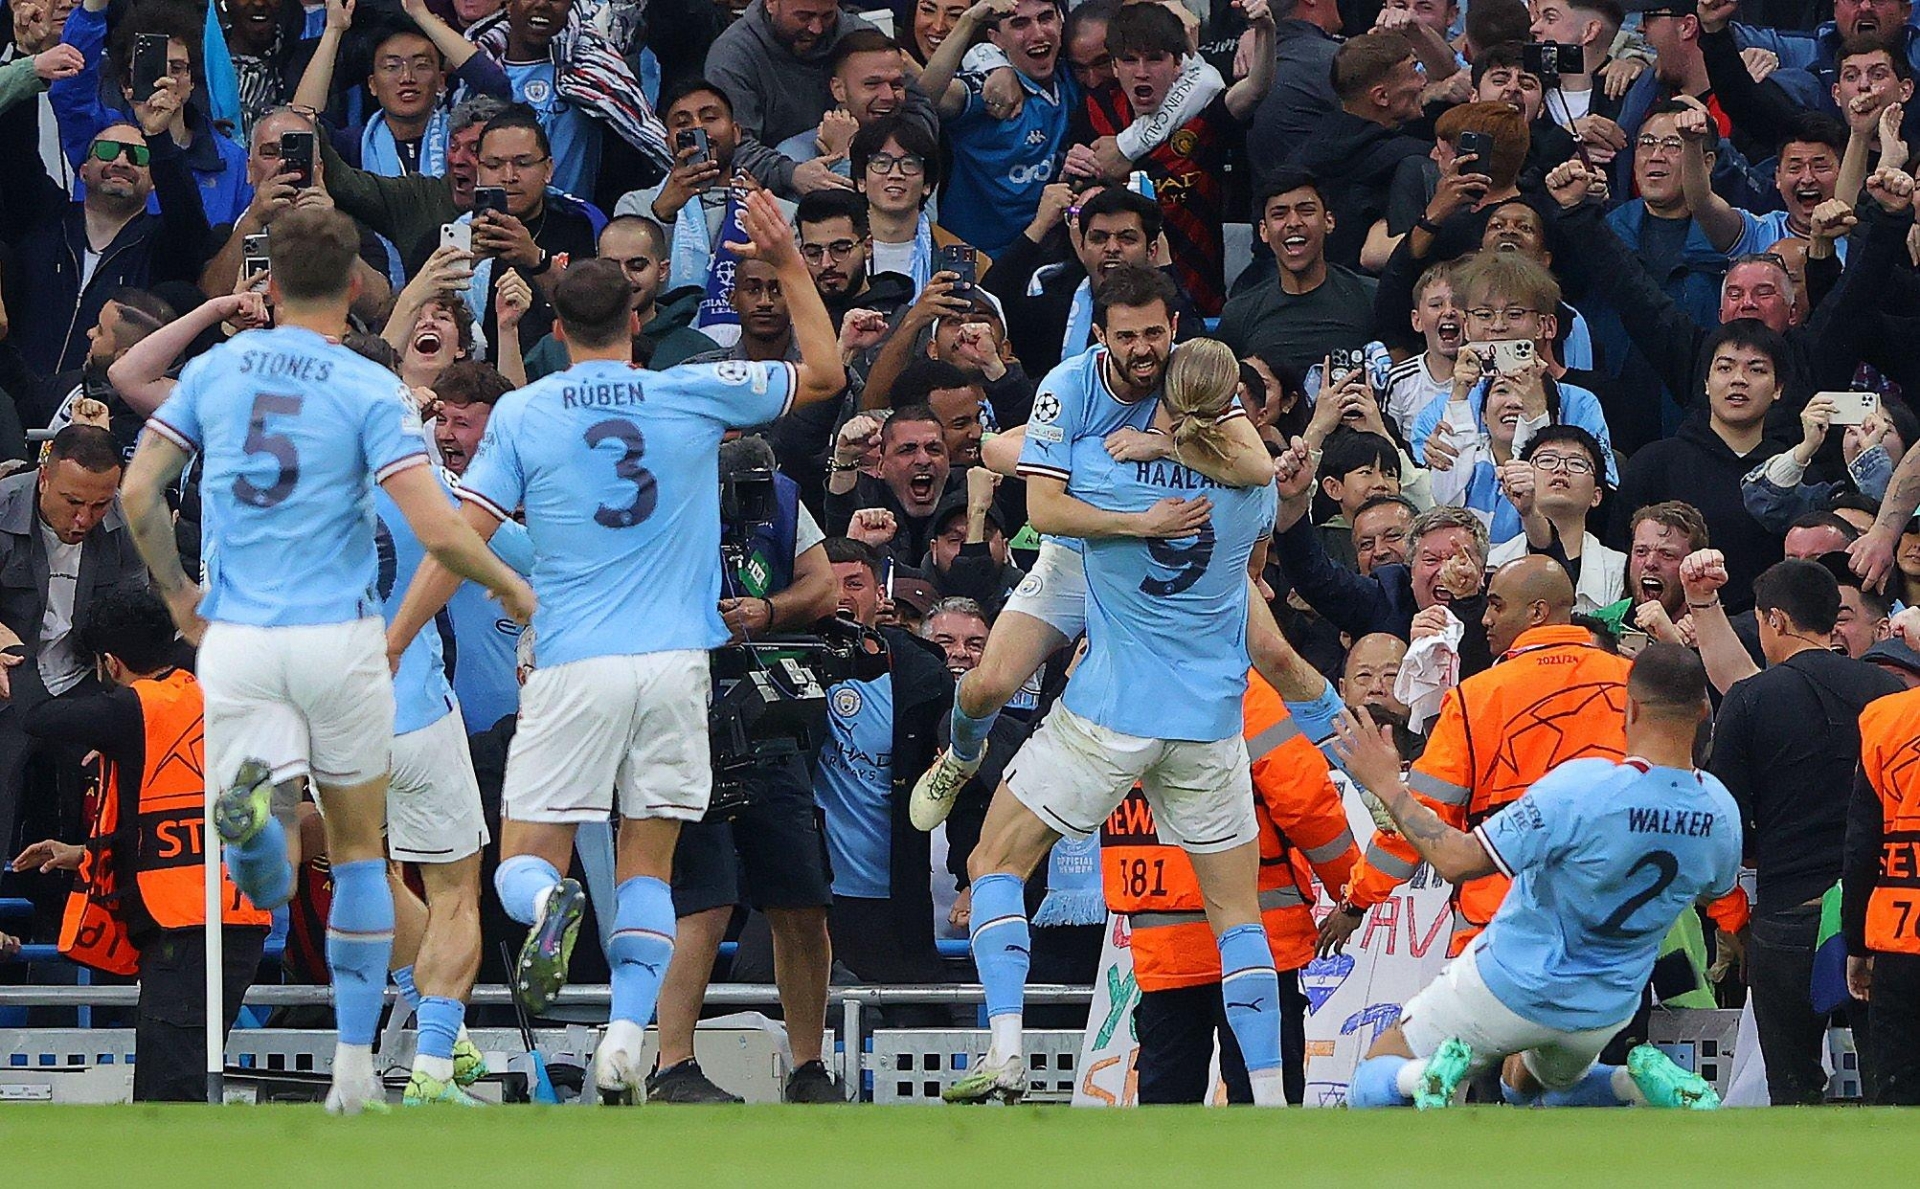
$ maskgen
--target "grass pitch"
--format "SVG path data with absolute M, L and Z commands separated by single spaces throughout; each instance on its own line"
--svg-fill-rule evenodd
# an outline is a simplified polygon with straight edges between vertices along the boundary
M 1558 1111 L 1467 1108 L 1432 1113 L 1173 1108 L 1117 1111 L 1058 1108 L 796 1107 L 506 1108 L 396 1112 L 390 1116 L 332 1120 L 317 1107 L 65 1107 L 0 1105 L 0 1166 L 40 1181 L 57 1169 L 103 1184 L 258 1185 L 366 1189 L 386 1185 L 636 1186 L 883 1186 L 906 1189 L 953 1185 L 1042 1189 L 1298 1186 L 1703 1185 L 1730 1186 L 1912 1183 L 1920 1163 L 1920 1114 L 1839 1108 L 1723 1111 L 1716 1114 L 1619 1110 Z

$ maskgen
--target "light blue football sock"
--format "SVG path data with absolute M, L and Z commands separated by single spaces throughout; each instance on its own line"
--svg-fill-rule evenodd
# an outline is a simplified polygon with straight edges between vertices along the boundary
M 327 926 L 326 951 L 333 982 L 338 1039 L 344 1045 L 370 1046 L 375 1038 L 388 975 L 394 924 L 394 911 L 384 860 L 371 858 L 333 866 L 334 893 Z

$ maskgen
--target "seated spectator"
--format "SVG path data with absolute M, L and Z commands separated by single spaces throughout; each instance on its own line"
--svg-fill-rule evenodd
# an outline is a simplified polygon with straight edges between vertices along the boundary
M 61 40 L 79 50 L 87 62 L 83 71 L 52 83 L 48 93 L 58 120 L 60 141 L 69 160 L 79 169 L 98 136 L 116 124 L 146 128 L 154 100 L 135 101 L 131 70 L 135 39 L 142 34 L 164 34 L 168 37 L 167 78 L 171 81 L 167 121 L 154 127 L 155 134 L 163 128 L 191 171 L 205 219 L 215 225 L 234 221 L 250 199 L 242 147 L 215 130 L 203 104 L 194 102 L 197 79 L 202 79 L 203 23 L 195 8 L 170 0 L 145 0 L 116 22 L 110 48 L 107 44 L 106 0 L 86 0 L 67 17 Z M 152 204 L 164 204 L 165 194 L 149 195 Z M 120 98 L 110 109 L 103 97 L 110 94 Z M 104 85 L 101 73 L 103 48 L 106 56 Z
M 0 232 L 14 253 L 6 271 L 9 338 L 30 371 L 44 377 L 80 367 L 89 350 L 88 331 L 98 323 L 111 294 L 124 288 L 149 289 L 165 281 L 195 281 L 206 257 L 208 228 L 186 158 L 164 129 L 172 117 L 173 85 L 169 80 L 146 107 L 147 134 L 137 125 L 118 123 L 103 127 L 87 149 L 78 171 L 87 193 L 77 202 L 36 167 L 37 158 L 15 161 L 6 204 L 9 216 Z M 72 262 L 97 255 L 99 263 L 84 280 Z M 147 200 L 157 191 L 168 197 L 160 214 L 150 213 Z
M 1093 344 L 1093 286 L 1102 276 L 1126 265 L 1148 266 L 1171 272 L 1161 254 L 1163 217 L 1158 203 L 1122 187 L 1108 186 L 1078 200 L 1067 185 L 1048 186 L 1030 225 L 997 258 L 997 267 L 984 284 L 1006 311 L 1009 341 L 1030 375 L 1042 376 L 1059 362 L 1079 354 Z M 1079 232 L 1073 257 L 1057 263 L 1043 263 L 1041 248 L 1077 200 L 1079 205 L 1074 224 Z M 1176 336 L 1182 340 L 1205 333 L 1204 319 L 1176 281 Z
M 1781 391 L 1782 378 L 1791 364 L 1789 347 L 1779 334 L 1759 322 L 1741 318 L 1722 327 L 1709 339 L 1708 409 L 1691 415 L 1675 436 L 1652 443 L 1635 454 L 1622 475 L 1611 538 L 1616 546 L 1627 542 L 1630 511 L 1663 501 L 1682 500 L 1700 510 L 1715 547 L 1724 555 L 1729 579 L 1723 596 L 1732 615 L 1749 607 L 1753 580 L 1783 555 L 1780 535 L 1765 528 L 1748 513 L 1741 496 L 1741 479 L 1746 473 L 1784 448 L 1765 435 L 1766 416 Z
M 1627 561 L 1625 554 L 1607 547 L 1587 527 L 1588 516 L 1598 507 L 1604 493 L 1605 450 L 1591 434 L 1573 425 L 1548 425 L 1528 442 L 1517 463 L 1509 463 L 1501 474 L 1502 487 L 1520 519 L 1524 532 L 1491 550 L 1488 563 L 1492 569 L 1530 553 L 1544 553 L 1564 565 L 1575 587 L 1575 611 L 1586 614 L 1614 604 L 1625 584 Z
M 850 149 L 850 167 L 856 190 L 866 197 L 871 244 L 870 266 L 877 273 L 894 273 L 912 280 L 912 299 L 917 299 L 939 267 L 939 250 L 964 242 L 933 220 L 925 208 L 941 178 L 939 142 L 915 121 L 894 115 L 875 119 L 853 136 Z M 992 261 L 976 257 L 976 278 L 984 277 Z
M 908 94 L 903 52 L 893 39 L 876 29 L 857 26 L 838 39 L 829 58 L 828 89 L 834 105 L 825 112 L 816 128 L 805 129 L 777 143 L 778 152 L 797 163 L 820 159 L 837 174 L 855 180 L 848 159 L 855 134 L 896 113 L 904 106 Z M 924 121 L 911 121 L 923 132 L 927 131 Z
M 357 129 L 346 129 L 349 156 L 357 165 L 378 176 L 442 175 L 447 171 L 453 95 L 485 94 L 511 103 L 514 91 L 501 65 L 455 31 L 420 0 L 408 0 L 406 20 L 386 20 L 370 31 L 372 69 L 365 84 L 378 109 Z M 335 64 L 351 18 L 337 4 L 329 6 L 326 28 L 318 39 L 291 104 L 297 107 L 326 112 L 333 93 Z
M 642 328 L 634 340 L 634 362 L 644 368 L 662 370 L 719 347 L 714 340 L 688 326 L 699 303 L 698 290 L 679 288 L 664 305 L 660 299 L 670 271 L 667 237 L 660 225 L 650 218 L 638 215 L 617 215 L 602 228 L 598 241 L 598 256 L 619 262 L 632 289 L 633 310 Z M 570 365 L 566 345 L 550 333 L 526 352 L 527 378 L 534 380 Z
M 1225 300 L 1224 247 L 1221 224 L 1226 217 L 1227 164 L 1241 125 L 1251 117 L 1272 79 L 1274 23 L 1264 0 L 1251 0 L 1243 9 L 1252 37 L 1246 52 L 1254 65 L 1247 75 L 1177 128 L 1166 141 L 1137 162 L 1153 184 L 1161 208 L 1174 277 L 1204 315 L 1217 317 Z M 1086 123 L 1095 137 L 1117 137 L 1141 114 L 1155 113 L 1166 103 L 1191 49 L 1186 28 L 1168 7 L 1156 4 L 1123 6 L 1107 25 L 1106 44 L 1117 77 L 1086 96 Z M 1070 153 L 1066 173 L 1073 177 L 1085 160 Z M 1127 177 L 1101 171 L 1100 180 L 1120 184 Z
M 1861 424 L 1844 426 L 1841 453 L 1847 478 L 1830 483 L 1808 482 L 1807 475 L 1830 432 L 1837 402 L 1830 396 L 1815 396 L 1801 411 L 1802 440 L 1791 449 L 1777 454 L 1742 478 L 1744 506 L 1765 527 L 1782 533 L 1796 516 L 1832 506 L 1832 501 L 1845 492 L 1856 492 L 1876 504 L 1884 497 L 1897 460 L 1904 457 L 1909 442 L 1920 440 L 1920 422 L 1904 404 L 1884 404 Z
M 1326 256 L 1336 264 L 1357 268 L 1361 261 L 1361 248 L 1375 222 L 1385 218 L 1391 181 L 1403 161 L 1425 159 L 1430 143 L 1402 132 L 1401 127 L 1422 116 L 1421 95 L 1426 82 L 1410 41 L 1396 31 L 1375 31 L 1345 42 L 1333 61 L 1333 81 L 1342 106 L 1325 118 L 1311 137 L 1284 165 L 1315 176 L 1335 224 L 1327 237 Z M 1261 175 L 1270 179 L 1281 165 L 1273 162 Z
M 515 101 L 527 105 L 536 114 L 543 140 L 552 142 L 546 172 L 560 193 L 607 202 L 628 188 L 627 181 L 648 181 L 675 163 L 664 129 L 618 47 L 606 41 L 572 0 L 510 0 L 503 12 L 469 27 L 466 37 L 505 68 Z M 603 154 L 610 166 L 616 157 L 604 153 L 603 129 L 609 129 L 640 157 L 635 170 L 602 168 Z
M 1304 173 L 1281 171 L 1263 188 L 1256 203 L 1256 236 L 1272 250 L 1278 266 L 1278 275 L 1243 290 L 1237 290 L 1225 306 L 1216 335 L 1241 355 L 1272 348 L 1289 364 L 1303 371 L 1335 350 L 1357 348 L 1374 338 L 1373 297 L 1375 282 L 1327 260 L 1326 241 L 1336 225 L 1316 180 Z

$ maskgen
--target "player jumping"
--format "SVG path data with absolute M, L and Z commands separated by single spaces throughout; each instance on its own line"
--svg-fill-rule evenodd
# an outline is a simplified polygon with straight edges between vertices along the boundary
M 972 948 L 986 993 L 992 1036 L 988 1057 L 944 1093 L 949 1102 L 1016 1100 L 1026 1091 L 1021 1009 L 1030 955 L 1023 882 L 1058 839 L 1094 834 L 1137 779 L 1163 836 L 1189 854 L 1220 949 L 1227 1016 L 1245 1057 L 1257 1104 L 1284 1105 L 1277 978 L 1257 904 L 1258 833 L 1242 729 L 1249 558 L 1271 528 L 1276 502 L 1272 486 L 1227 488 L 1173 461 L 1117 462 L 1097 434 L 1062 443 L 1072 493 L 1033 502 L 1032 514 L 1040 530 L 1084 537 L 1089 651 L 1063 697 L 1010 767 L 993 799 L 969 864 L 973 890 Z M 1174 414 L 1173 440 L 1183 456 L 1223 458 L 1228 448 L 1220 419 L 1232 400 L 1238 369 L 1230 349 L 1202 339 L 1184 347 L 1168 369 L 1165 402 Z M 1152 508 L 1174 492 L 1206 491 L 1211 513 L 1184 538 L 1144 540 L 1087 530 Z
M 564 877 L 578 823 L 603 820 L 618 796 L 617 901 L 611 943 L 612 1019 L 594 1058 L 593 1077 L 603 1102 L 636 1102 L 644 1093 L 641 1042 L 672 954 L 676 924 L 669 883 L 680 824 L 704 815 L 711 790 L 708 653 L 730 635 L 716 610 L 721 589 L 718 450 L 724 430 L 772 421 L 792 407 L 831 398 L 846 383 L 834 331 L 785 221 L 770 197 L 754 194 L 742 214 L 751 243 L 734 245 L 742 256 L 773 263 L 789 296 L 800 364 L 735 361 L 643 373 L 631 365 L 631 338 L 638 332 L 625 276 L 612 260 L 574 264 L 555 286 L 552 299 L 574 366 L 502 398 L 460 490 L 467 522 L 488 537 L 522 505 L 537 557 L 532 581 L 544 600 L 535 628 L 536 668 L 528 680 L 505 774 L 498 893 L 508 914 L 532 926 L 516 970 L 516 988 L 530 1010 L 543 1011 L 562 987 L 585 901 L 580 884 Z M 417 574 L 391 630 L 392 645 L 403 646 L 445 603 L 456 583 L 430 561 Z
M 1431 984 L 1409 1000 L 1399 1023 L 1378 1037 L 1352 1079 L 1348 1105 L 1446 1107 L 1464 1082 L 1503 1058 L 1502 1091 L 1511 1104 L 1716 1108 L 1720 1100 L 1705 1079 L 1679 1068 L 1651 1044 L 1633 1048 L 1624 1067 L 1597 1064 L 1595 1058 L 1635 1013 L 1664 938 L 1680 914 L 1727 893 L 1738 879 L 1742 843 L 1739 808 L 1719 780 L 1692 767 L 1696 731 L 1709 714 L 1705 671 L 1694 653 L 1678 645 L 1654 644 L 1636 658 L 1627 681 L 1625 761 L 1591 758 L 1565 762 L 1533 785 L 1525 795 L 1466 834 L 1447 825 L 1407 790 L 1390 736 L 1363 711 L 1339 721 L 1336 745 L 1349 773 L 1383 801 L 1407 840 L 1451 884 L 1497 872 L 1515 881 L 1489 925 Z
M 411 394 L 391 373 L 337 344 L 359 284 L 352 271 L 360 241 L 350 221 L 334 211 L 300 210 L 276 223 L 269 292 L 280 326 L 243 333 L 188 365 L 171 395 L 150 421 L 123 484 L 132 536 L 184 636 L 200 647 L 209 788 L 220 788 L 214 814 L 233 880 L 258 906 L 279 906 L 292 894 L 284 830 L 309 776 L 322 808 L 335 884 L 326 942 L 339 1034 L 326 1108 L 340 1114 L 385 1105 L 370 1051 L 384 997 L 394 922 L 383 838 L 394 710 L 379 597 L 370 478 L 388 493 L 427 550 L 445 567 L 498 593 L 508 613 L 524 621 L 534 610 L 534 593 L 461 522 L 433 479 Z M 197 450 L 203 459 L 201 486 L 210 589 L 204 591 L 183 572 L 164 493 Z

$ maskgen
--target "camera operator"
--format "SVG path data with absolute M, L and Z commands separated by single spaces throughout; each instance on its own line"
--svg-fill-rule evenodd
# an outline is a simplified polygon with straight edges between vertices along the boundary
M 820 1058 L 830 961 L 826 916 L 831 897 L 806 756 L 792 751 L 760 759 L 745 777 L 746 807 L 730 820 L 710 819 L 683 827 L 675 853 L 673 889 L 678 935 L 657 1007 L 661 1057 L 648 1083 L 649 1100 L 670 1103 L 741 1102 L 706 1078 L 694 1057 L 694 1033 L 707 983 L 735 905 L 744 901 L 767 916 L 772 931 L 776 977 L 795 1067 L 785 1090 L 789 1102 L 841 1101 L 844 1097 L 828 1076 Z M 800 501 L 797 485 L 776 471 L 772 448 L 761 438 L 743 437 L 723 444 L 720 459 L 724 550 L 722 615 L 736 642 L 804 628 L 834 613 L 838 593 L 817 524 Z M 735 493 L 756 480 L 771 490 L 771 508 L 743 514 Z

